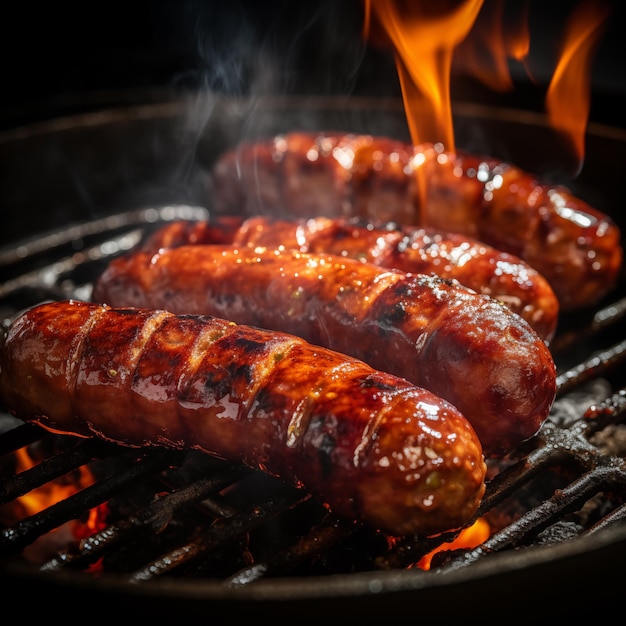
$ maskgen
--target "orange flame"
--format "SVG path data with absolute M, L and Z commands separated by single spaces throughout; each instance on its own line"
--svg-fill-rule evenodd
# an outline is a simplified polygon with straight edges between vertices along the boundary
M 569 138 L 573 145 L 580 163 L 583 159 L 585 131 L 590 107 L 590 77 L 591 53 L 598 39 L 602 26 L 608 15 L 608 6 L 589 2 L 580 5 L 570 18 L 565 35 L 562 54 L 558 62 L 546 95 L 546 109 L 551 125 Z
M 477 78 L 492 90 L 501 92 L 513 90 L 514 86 L 509 69 L 508 60 L 510 58 L 522 63 L 527 59 L 530 47 L 530 35 L 528 25 L 528 5 L 524 4 L 518 9 L 519 14 L 509 19 L 505 19 L 504 0 L 484 4 L 469 34 L 454 51 L 453 67 Z
M 454 49 L 470 30 L 484 0 L 466 0 L 450 10 L 441 10 L 447 3 L 432 3 L 415 1 L 406 3 L 396 0 L 381 1 L 366 0 L 366 36 L 369 37 L 373 22 L 369 15 L 376 18 L 376 23 L 382 25 L 395 50 L 396 64 L 412 139 L 415 145 L 425 142 L 441 142 L 450 150 L 454 150 L 454 141 L 449 81 Z
M 470 526 L 462 530 L 454 540 L 443 544 L 421 558 L 416 566 L 425 570 L 429 570 L 434 556 L 438 553 L 445 550 L 468 549 L 473 548 L 481 544 L 488 539 L 490 532 L 490 525 L 485 519 L 480 518 Z
M 34 515 L 94 483 L 94 476 L 86 466 L 82 466 L 74 472 L 47 483 L 19 497 L 12 503 L 4 505 L 0 511 L 0 518 L 10 526 L 21 518 Z M 108 509 L 106 503 L 91 510 L 84 520 L 73 520 L 38 538 L 36 542 L 25 549 L 24 558 L 34 562 L 41 562 L 70 543 L 87 537 L 104 527 Z M 18 474 L 31 468 L 35 463 L 26 446 L 17 450 L 15 454 L 16 465 L 15 470 Z
M 379 46 L 392 44 L 410 133 L 414 146 L 426 143 L 441 143 L 450 153 L 455 151 L 450 92 L 450 80 L 452 63 L 465 69 L 492 89 L 502 91 L 512 89 L 513 85 L 508 66 L 508 58 L 527 64 L 531 45 L 528 23 L 528 5 L 524 6 L 517 19 L 504 21 L 504 0 L 458 0 L 454 2 L 428 2 L 424 0 L 365 0 L 364 36 L 371 44 Z M 608 15 L 608 6 L 588 0 L 573 13 L 564 36 L 564 44 L 545 98 L 546 111 L 552 125 L 569 137 L 581 162 L 584 154 L 583 143 L 589 111 L 591 54 L 602 24 Z
M 58 502 L 72 495 L 80 489 L 94 483 L 91 473 L 87 468 L 81 467 L 76 475 L 72 475 L 69 479 L 59 479 L 45 484 L 18 498 L 17 501 L 27 516 L 33 515 Z M 24 471 L 35 465 L 26 447 L 16 450 L 17 472 Z

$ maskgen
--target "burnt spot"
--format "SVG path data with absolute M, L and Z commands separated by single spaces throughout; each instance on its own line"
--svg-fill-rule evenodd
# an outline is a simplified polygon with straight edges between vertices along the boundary
M 133 379 L 135 380 L 139 377 L 153 374 L 157 372 L 170 373 L 172 374 L 178 370 L 181 361 L 180 354 L 174 349 L 169 349 L 151 344 L 150 349 L 145 351 L 142 357 L 138 362 L 134 374 Z
M 399 280 L 391 284 L 390 284 L 385 293 L 392 294 L 392 297 L 399 299 L 409 297 L 413 297 L 415 290 L 414 284 L 410 281 L 404 280 Z
M 206 392 L 204 397 L 211 397 L 220 398 L 231 394 L 233 390 L 232 383 L 232 379 L 228 376 L 226 376 L 222 373 L 221 375 L 217 373 L 213 375 L 207 375 L 204 381 L 204 385 Z
M 398 325 L 407 319 L 407 313 L 404 302 L 397 302 L 392 306 L 384 309 L 378 318 L 381 328 L 386 329 L 390 327 Z
M 241 335 L 232 335 L 232 348 L 238 353 L 250 358 L 250 362 L 256 362 L 257 359 L 262 359 L 267 352 L 268 345 L 266 340 L 260 339 L 255 339 Z
M 244 328 L 235 326 L 235 332 L 224 336 L 215 344 L 215 349 L 221 351 L 225 354 L 232 354 L 232 366 L 243 365 L 248 365 L 264 361 L 267 355 L 268 349 L 268 343 L 265 337 L 256 337 L 254 332 L 243 332 Z
M 340 245 L 342 241 L 348 240 L 352 240 L 354 236 L 354 226 L 352 228 L 348 225 L 343 226 L 339 224 L 335 224 L 332 230 L 331 239 L 338 245 Z M 354 225 L 355 227 L 358 225 Z
M 396 379 L 387 383 L 383 381 L 378 377 L 378 373 L 362 378 L 359 383 L 359 388 L 362 390 L 369 390 L 374 389 L 383 392 L 390 392 L 392 393 L 398 390 L 398 384 Z
M 181 320 L 189 320 L 203 324 L 216 324 L 223 321 L 226 326 L 227 322 L 226 321 L 214 316 L 206 314 L 194 314 L 182 313 L 175 316 Z
M 216 329 L 213 341 L 206 349 L 201 368 L 202 374 L 206 379 L 206 386 L 221 386 L 225 387 L 236 385 L 247 388 L 254 382 L 255 369 L 260 365 L 266 362 L 268 355 L 266 342 L 246 338 L 235 332 L 223 334 L 224 329 Z
M 132 316 L 136 315 L 136 311 L 134 309 L 127 307 L 118 307 L 115 312 L 121 315 L 132 315 Z
M 277 398 L 267 388 L 263 387 L 258 390 L 254 399 L 255 411 L 260 414 L 271 414 L 277 412 Z
M 232 381 L 234 379 L 240 380 L 243 379 L 247 384 L 251 384 L 254 378 L 253 367 L 251 364 L 247 363 L 242 364 L 234 362 L 231 362 L 226 368 Z
M 334 468 L 333 455 L 336 449 L 337 445 L 336 437 L 330 431 L 334 431 L 334 419 L 327 415 L 313 415 L 310 421 L 306 439 L 316 452 L 316 456 L 320 465 L 321 475 L 325 478 L 331 478 Z
M 395 326 L 399 326 L 408 319 L 409 315 L 407 309 L 407 305 L 410 301 L 412 297 L 411 290 L 397 284 L 389 287 L 377 297 L 368 316 L 370 320 L 375 320 L 377 326 L 384 330 Z

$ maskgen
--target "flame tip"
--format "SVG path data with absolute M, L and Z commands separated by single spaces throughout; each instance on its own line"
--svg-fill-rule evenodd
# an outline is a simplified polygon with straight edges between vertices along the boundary
M 533 84 L 538 84 L 530 71 L 529 57 L 531 40 L 528 24 L 528 2 L 522 7 L 520 19 L 505 23 L 504 0 L 464 0 L 434 5 L 423 0 L 415 0 L 410 3 L 394 0 L 379 2 L 364 0 L 363 37 L 377 45 L 392 45 L 410 133 L 414 145 L 441 142 L 453 153 L 455 149 L 450 91 L 450 77 L 453 63 L 460 65 L 495 91 L 513 91 L 514 85 L 509 66 L 510 59 L 519 62 Z M 581 162 L 584 154 L 584 137 L 589 113 L 591 54 L 612 9 L 606 2 L 595 3 L 588 0 L 579 3 L 567 20 L 563 47 L 545 96 L 545 107 L 548 119 L 555 129 L 568 136 Z

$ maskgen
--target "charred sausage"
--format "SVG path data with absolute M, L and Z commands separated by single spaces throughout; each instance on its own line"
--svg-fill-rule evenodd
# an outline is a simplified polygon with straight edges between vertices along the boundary
M 144 248 L 153 250 L 190 244 L 231 243 L 236 246 L 246 245 L 293 248 L 302 252 L 325 253 L 354 258 L 383 267 L 399 269 L 408 273 L 436 274 L 444 278 L 457 280 L 466 286 L 500 300 L 516 313 L 522 316 L 548 344 L 556 332 L 559 309 L 558 301 L 549 283 L 535 270 L 519 258 L 462 235 L 423 227 L 400 226 L 394 223 L 378 224 L 362 218 L 332 218 L 319 217 L 287 220 L 265 216 L 257 216 L 246 219 L 229 216 L 201 222 L 176 222 L 165 225 L 151 235 L 144 244 Z
M 166 308 L 176 313 L 211 314 L 241 323 L 297 334 L 309 342 L 357 357 L 373 367 L 403 377 L 451 402 L 468 418 L 481 440 L 484 452 L 491 456 L 503 455 L 537 432 L 549 411 L 556 392 L 555 366 L 548 348 L 527 322 L 497 301 L 454 282 L 434 276 L 413 275 L 331 255 L 225 245 L 190 245 L 153 252 L 138 252 L 112 260 L 94 285 L 93 299 L 112 305 Z
M 306 488 L 337 515 L 366 522 L 391 534 L 435 534 L 467 524 L 484 493 L 485 465 L 477 435 L 460 412 L 446 401 L 391 374 L 376 371 L 364 363 L 285 334 L 257 329 L 206 316 L 178 316 L 159 310 L 114 309 L 91 303 L 67 301 L 43 304 L 24 313 L 10 327 L 1 353 L 0 390 L 3 405 L 18 417 L 41 424 L 44 428 L 86 436 L 94 435 L 129 446 L 161 445 L 176 448 L 189 447 L 264 470 Z
M 463 234 L 521 258 L 547 279 L 556 293 L 563 312 L 593 305 L 613 288 L 618 278 L 623 256 L 620 231 L 612 219 L 575 196 L 567 188 L 544 185 L 534 176 L 509 163 L 460 151 L 451 153 L 432 145 L 413 147 L 400 141 L 378 137 L 337 133 L 293 133 L 266 140 L 242 144 L 222 155 L 215 164 L 212 175 L 214 206 L 217 212 L 272 215 L 280 217 L 355 216 L 410 225 L 427 226 Z

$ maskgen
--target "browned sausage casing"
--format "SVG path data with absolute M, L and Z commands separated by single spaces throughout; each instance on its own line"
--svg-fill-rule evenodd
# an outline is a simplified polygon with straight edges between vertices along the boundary
M 211 314 L 245 324 L 284 331 L 365 361 L 373 367 L 403 377 L 451 402 L 466 416 L 478 434 L 486 455 L 503 455 L 537 432 L 548 413 L 556 393 L 555 365 L 547 346 L 525 321 L 496 300 L 435 276 L 413 275 L 331 255 L 225 245 L 192 245 L 152 252 L 140 252 L 112 260 L 94 286 L 93 299 L 115 306 L 136 306 L 167 309 L 177 313 Z
M 432 394 L 390 374 L 377 371 L 361 362 L 285 334 L 236 325 L 226 320 L 199 316 L 177 316 L 163 311 L 108 308 L 97 304 L 68 301 L 43 304 L 24 313 L 10 328 L 2 351 L 0 389 L 4 406 L 18 416 L 53 430 L 100 437 L 131 446 L 158 445 L 193 448 L 256 467 L 306 488 L 341 517 L 361 520 L 392 534 L 435 534 L 465 525 L 474 514 L 484 491 L 485 466 L 479 440 L 467 421 L 456 408 Z
M 265 140 L 242 144 L 224 154 L 214 165 L 213 177 L 214 207 L 218 212 L 271 215 L 281 217 L 356 216 L 408 225 L 420 225 L 461 233 L 521 258 L 547 279 L 556 293 L 563 311 L 593 305 L 613 288 L 619 275 L 623 254 L 620 231 L 612 219 L 575 196 L 567 188 L 544 185 L 537 178 L 515 166 L 490 158 L 461 152 L 451 153 L 428 144 L 417 147 L 386 138 L 338 133 L 292 133 Z
M 535 270 L 519 258 L 462 235 L 429 228 L 399 226 L 394 223 L 378 224 L 359 218 L 329 218 L 321 217 L 293 219 L 289 220 L 258 215 L 247 219 L 228 216 L 209 221 L 191 222 L 175 222 L 164 226 L 151 235 L 144 245 L 145 249 L 157 250 L 164 247 L 177 247 L 188 244 L 200 244 L 231 243 L 236 246 L 246 245 L 290 248 L 305 252 L 333 254 L 375 264 L 381 267 L 394 268 L 410 273 L 435 274 L 444 278 L 457 280 L 464 285 L 499 300 L 525 319 L 548 344 L 555 334 L 558 321 L 559 305 L 555 294 L 548 282 Z

